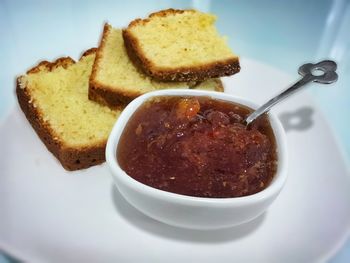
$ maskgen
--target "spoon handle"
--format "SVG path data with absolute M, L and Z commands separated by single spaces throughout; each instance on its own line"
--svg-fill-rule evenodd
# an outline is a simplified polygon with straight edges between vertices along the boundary
M 261 115 L 265 113 L 270 110 L 271 107 L 283 100 L 294 93 L 298 91 L 301 87 L 305 85 L 311 81 L 311 77 L 304 77 L 301 79 L 293 85 L 278 95 L 271 99 L 256 110 L 252 113 L 246 118 L 246 124 L 249 124 L 259 117 Z
M 310 63 L 302 65 L 299 69 L 299 74 L 303 76 L 302 78 L 293 85 L 278 95 L 271 99 L 248 116 L 245 120 L 246 124 L 248 125 L 260 116 L 270 110 L 273 106 L 301 89 L 302 87 L 311 82 L 315 82 L 325 84 L 329 84 L 337 81 L 338 77 L 337 73 L 334 71 L 338 68 L 334 61 L 326 60 L 315 64 Z M 323 74 L 319 75 L 315 75 L 315 71 L 319 71 Z

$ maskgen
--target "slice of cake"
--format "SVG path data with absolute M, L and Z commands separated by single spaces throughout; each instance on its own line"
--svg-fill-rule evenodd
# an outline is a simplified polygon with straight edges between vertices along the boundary
M 109 25 L 105 24 L 99 48 L 98 48 L 90 79 L 89 96 L 90 99 L 109 106 L 115 108 L 121 107 L 128 103 L 135 98 L 147 92 L 168 88 L 198 88 L 212 90 L 223 91 L 222 82 L 218 79 L 205 81 L 201 83 L 193 82 L 166 82 L 158 81 L 150 77 L 135 67 L 126 52 L 121 30 L 113 28 Z
M 30 70 L 24 75 L 17 78 L 17 85 L 16 92 L 20 106 L 29 121 L 40 138 L 46 146 L 56 157 L 66 170 L 74 170 L 86 168 L 101 163 L 105 160 L 105 147 L 108 136 L 115 121 L 120 112 L 112 110 L 106 106 L 102 106 L 88 99 L 88 91 L 89 79 L 95 57 L 95 49 L 91 49 L 84 53 L 80 60 L 77 62 L 68 57 L 59 59 L 52 63 L 45 61 Z
M 210 14 L 206 14 L 195 10 L 179 10 L 169 9 L 151 14 L 147 19 L 137 19 L 131 22 L 127 28 L 123 30 L 123 36 L 128 53 L 133 62 L 141 68 L 146 73 L 155 78 L 165 81 L 199 81 L 214 77 L 227 76 L 234 74 L 240 71 L 239 59 L 230 49 L 226 42 L 225 38 L 219 35 L 214 25 L 216 17 Z

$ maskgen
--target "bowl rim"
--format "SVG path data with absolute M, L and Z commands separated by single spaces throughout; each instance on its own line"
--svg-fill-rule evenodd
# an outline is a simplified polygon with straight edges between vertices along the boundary
M 256 109 L 259 105 L 242 97 L 226 93 L 212 91 L 185 89 L 166 89 L 149 92 L 135 99 L 127 105 L 120 115 L 113 127 L 108 139 L 106 147 L 106 161 L 114 179 L 121 182 L 138 191 L 158 199 L 160 198 L 175 203 L 196 206 L 201 205 L 212 206 L 245 205 L 263 201 L 278 194 L 283 187 L 287 178 L 287 162 L 288 158 L 287 145 L 287 138 L 283 127 L 280 121 L 272 111 L 268 113 L 269 119 L 275 136 L 276 142 L 278 162 L 277 170 L 274 178 L 267 188 L 261 191 L 251 195 L 240 197 L 219 198 L 201 197 L 189 196 L 165 191 L 144 184 L 136 180 L 127 174 L 119 165 L 116 154 L 120 137 L 128 121 L 135 111 L 148 99 L 159 96 L 207 96 L 212 98 L 241 104 Z

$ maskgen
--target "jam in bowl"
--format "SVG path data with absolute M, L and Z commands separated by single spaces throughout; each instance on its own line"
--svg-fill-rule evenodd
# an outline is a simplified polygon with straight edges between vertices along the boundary
M 246 100 L 227 94 L 207 91 L 189 90 L 163 90 L 148 93 L 131 102 L 124 110 L 113 128 L 106 147 L 106 158 L 117 187 L 126 200 L 146 215 L 165 223 L 176 226 L 195 229 L 214 229 L 234 226 L 251 220 L 262 214 L 278 195 L 282 188 L 286 179 L 287 160 L 285 134 L 280 122 L 272 113 L 262 117 L 247 127 L 243 120 L 257 105 Z

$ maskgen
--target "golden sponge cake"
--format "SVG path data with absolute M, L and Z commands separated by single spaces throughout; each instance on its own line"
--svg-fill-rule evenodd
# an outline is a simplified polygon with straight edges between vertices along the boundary
M 212 15 L 203 13 L 195 10 L 179 10 L 169 9 L 151 14 L 147 19 L 137 19 L 131 22 L 127 28 L 123 31 L 123 36 L 128 53 L 133 62 L 141 68 L 144 72 L 153 77 L 165 81 L 200 81 L 211 78 L 231 75 L 240 71 L 239 59 L 230 49 L 226 42 L 225 38 L 219 35 L 214 25 L 216 17 Z
M 97 53 L 90 79 L 89 98 L 102 104 L 107 105 L 112 108 L 120 108 L 135 98 L 147 92 L 168 88 L 196 88 L 220 91 L 224 91 L 220 79 L 213 79 L 205 81 L 201 83 L 193 82 L 170 82 L 158 81 L 145 74 L 133 65 L 126 51 L 122 35 L 122 31 L 114 28 L 108 24 L 105 24 L 100 43 Z
M 89 79 L 95 57 L 95 49 L 91 49 L 83 54 L 80 60 L 77 62 L 68 57 L 59 59 L 52 63 L 45 61 L 30 70 L 24 75 L 17 78 L 17 84 L 16 91 L 20 107 L 38 135 L 47 147 L 56 157 L 66 170 L 74 170 L 86 168 L 101 163 L 105 160 L 105 147 L 108 136 L 115 121 L 120 112 L 98 104 L 88 99 L 88 91 Z

